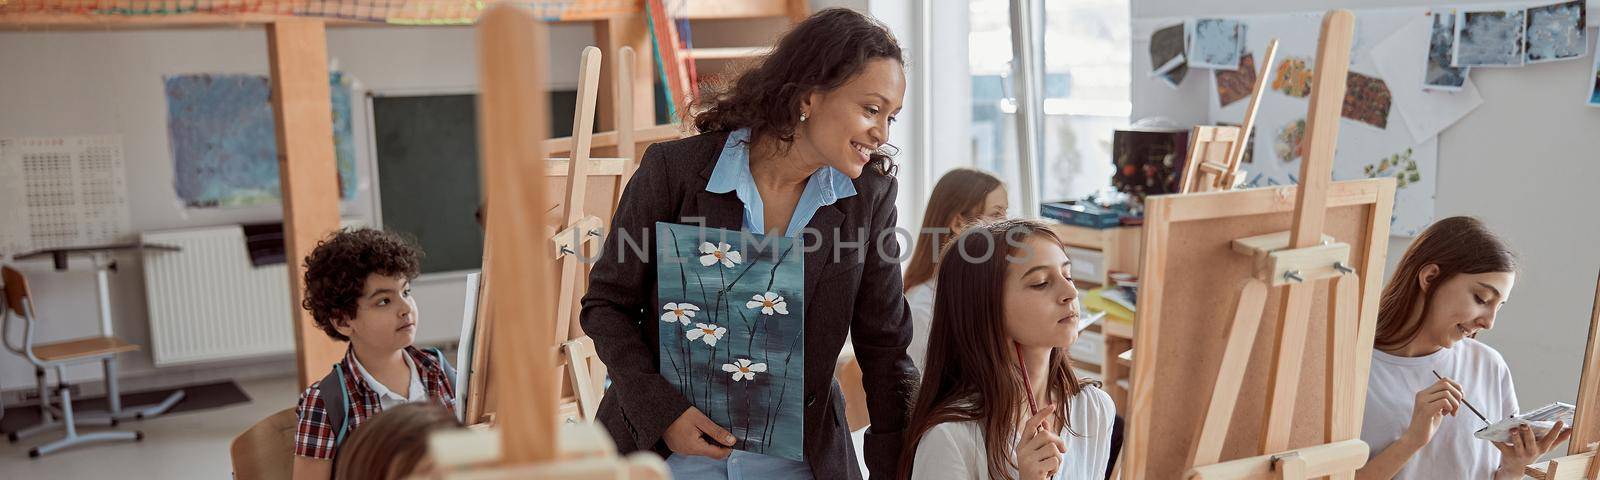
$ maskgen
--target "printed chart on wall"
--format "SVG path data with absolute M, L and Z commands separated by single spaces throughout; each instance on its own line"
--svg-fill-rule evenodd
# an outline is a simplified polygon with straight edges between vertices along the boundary
M 1395 177 L 1399 185 L 1391 228 L 1394 235 L 1413 236 L 1433 220 L 1438 156 L 1436 132 L 1419 136 L 1403 117 L 1399 100 L 1425 96 L 1421 84 L 1427 62 L 1428 18 L 1421 9 L 1357 15 L 1357 26 L 1342 113 L 1334 171 L 1334 180 L 1382 177 Z M 1247 188 L 1296 184 L 1304 151 L 1305 121 L 1316 63 L 1314 56 L 1322 14 L 1316 13 L 1238 17 L 1248 34 L 1238 71 L 1213 70 L 1209 113 L 1212 123 L 1240 123 L 1248 104 L 1249 89 L 1256 75 L 1266 75 L 1268 84 L 1260 105 L 1251 141 L 1260 149 L 1251 162 L 1243 165 Z M 1404 85 L 1397 85 L 1374 64 L 1373 57 L 1403 46 L 1411 56 Z M 1281 41 L 1273 65 L 1256 65 L 1268 42 L 1275 38 Z M 1478 98 L 1476 90 L 1466 81 L 1466 93 L 1438 92 L 1438 96 Z M 1413 35 L 1404 41 L 1387 41 L 1397 33 Z M 1400 31 L 1413 22 L 1419 27 Z
M 269 78 L 261 75 L 191 74 L 164 77 L 164 85 L 168 108 L 168 124 L 174 167 L 174 187 L 179 198 L 187 208 L 234 207 L 277 203 L 281 197 L 280 191 L 276 141 Z M 330 72 L 330 85 L 335 151 L 342 199 L 351 199 L 356 192 L 355 151 L 351 122 L 351 79 L 338 72 Z

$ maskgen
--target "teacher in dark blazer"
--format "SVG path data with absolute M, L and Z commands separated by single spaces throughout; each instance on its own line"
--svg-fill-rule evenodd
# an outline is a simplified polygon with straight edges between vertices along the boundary
M 896 224 L 894 165 L 886 154 L 889 128 L 900 108 L 906 87 L 901 47 L 883 24 L 848 9 L 828 9 L 811 16 L 784 36 L 773 51 L 726 89 L 701 98 L 693 121 L 700 135 L 650 146 L 624 192 L 600 258 L 592 269 L 580 319 L 613 379 L 597 415 L 622 452 L 650 450 L 664 456 L 676 479 L 862 478 L 845 419 L 843 399 L 834 377 L 835 362 L 849 333 L 864 375 L 871 425 L 865 436 L 865 462 L 875 478 L 893 478 L 916 372 L 906 350 L 912 334 L 908 311 L 901 288 L 900 249 L 893 231 Z M 788 236 L 804 243 L 804 463 L 730 448 L 736 442 L 726 425 L 716 425 L 659 373 L 655 248 L 638 249 L 638 242 L 653 242 L 656 221 Z

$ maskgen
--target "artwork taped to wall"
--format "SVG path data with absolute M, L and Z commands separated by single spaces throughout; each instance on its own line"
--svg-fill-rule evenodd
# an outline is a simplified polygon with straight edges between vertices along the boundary
M 1214 70 L 1214 81 L 1216 85 L 1220 104 L 1225 107 L 1243 99 L 1249 98 L 1253 91 L 1257 76 L 1257 72 L 1253 53 L 1246 53 L 1239 62 L 1239 67 L 1235 70 Z
M 1347 80 L 1347 98 L 1365 107 L 1342 114 L 1334 169 L 1337 180 L 1366 178 L 1362 168 L 1410 148 L 1420 178 L 1398 192 L 1391 232 L 1395 235 L 1413 235 L 1432 221 L 1434 208 L 1433 193 L 1436 181 L 1437 150 L 1430 137 L 1413 136 L 1410 128 L 1396 128 L 1400 118 L 1395 109 L 1403 107 L 1398 89 L 1409 88 L 1418 94 L 1448 96 L 1468 93 L 1421 92 L 1419 85 L 1425 59 L 1427 24 L 1413 34 L 1407 67 L 1415 70 L 1408 88 L 1398 85 L 1373 64 L 1383 53 L 1380 48 L 1411 21 L 1426 21 L 1424 7 L 1370 15 L 1357 15 L 1351 70 L 1383 83 L 1389 94 L 1387 116 L 1379 115 L 1384 112 L 1381 92 L 1351 98 L 1360 82 L 1375 88 L 1375 82 Z M 1277 90 L 1261 102 L 1255 119 L 1254 142 L 1261 147 L 1260 157 L 1244 170 L 1246 188 L 1296 184 L 1303 150 L 1304 122 L 1309 96 L 1300 99 Z M 1281 59 L 1305 58 L 1306 70 L 1315 70 L 1315 50 L 1321 18 L 1321 13 L 1296 13 L 1239 17 L 1250 33 L 1245 50 L 1263 52 L 1268 41 L 1275 38 L 1280 42 L 1277 54 Z M 1242 121 L 1248 101 L 1225 106 L 1212 99 L 1206 121 L 1213 124 Z M 1281 62 L 1274 60 L 1274 75 Z
M 275 130 L 268 77 L 259 75 L 193 74 L 164 77 L 168 111 L 169 135 L 174 167 L 174 187 L 178 197 L 187 208 L 233 207 L 277 203 L 281 198 Z M 355 151 L 351 122 L 351 80 L 339 72 L 330 72 L 330 87 L 335 150 L 341 199 L 354 198 L 356 190 Z
M 1342 118 L 1349 119 L 1381 129 L 1387 128 L 1389 113 L 1394 99 L 1384 80 L 1350 71 L 1347 76 L 1347 88 L 1341 113 Z
M 1593 107 L 1600 107 L 1600 55 L 1595 55 L 1595 60 L 1591 65 L 1589 82 L 1591 87 L 1586 105 Z M 1597 37 L 1596 42 L 1600 43 L 1600 37 Z M 1600 44 L 1597 45 L 1597 51 L 1600 51 Z
M 0 255 L 24 253 L 40 249 L 112 243 L 124 240 L 131 232 L 131 226 L 121 137 L 117 135 L 44 137 L 0 139 L 0 204 Z
M 1488 11 L 1463 11 L 1458 14 L 1452 67 L 1521 67 L 1525 61 L 1524 51 L 1526 20 L 1526 10 L 1492 10 Z
M 1221 70 L 1233 70 L 1238 68 L 1243 54 L 1247 37 L 1247 28 L 1239 20 L 1215 18 L 1201 18 L 1185 24 L 1189 31 L 1188 52 L 1186 56 L 1190 66 L 1197 68 L 1205 68 Z
M 1184 24 L 1174 24 L 1158 30 L 1151 35 L 1149 51 L 1152 65 L 1151 75 L 1160 78 L 1170 86 L 1176 88 L 1182 81 L 1187 72 L 1188 67 L 1184 51 Z
M 1413 139 L 1434 138 L 1484 102 L 1474 84 L 1464 76 L 1459 77 L 1461 87 L 1443 91 L 1424 82 L 1436 80 L 1435 48 L 1441 35 L 1438 28 L 1439 19 L 1450 19 L 1453 25 L 1454 14 L 1432 14 L 1414 18 L 1387 38 L 1375 44 L 1369 55 L 1379 76 L 1388 86 L 1393 98 L 1393 107 Z M 1427 68 L 1418 68 L 1417 59 L 1425 56 L 1430 59 Z
M 1460 90 L 1467 80 L 1470 71 L 1470 67 L 1454 67 L 1453 65 L 1457 12 L 1453 9 L 1445 10 L 1429 10 L 1428 15 L 1430 29 L 1423 86 L 1424 89 L 1451 91 Z
M 1540 63 L 1575 59 L 1583 56 L 1587 50 L 1586 28 L 1586 8 L 1584 0 L 1573 1 L 1529 8 L 1526 10 L 1525 47 L 1526 63 Z
M 1274 71 L 1272 82 L 1270 86 L 1272 90 L 1294 98 L 1306 98 L 1310 94 L 1313 72 L 1312 67 L 1313 63 L 1308 58 L 1300 57 L 1290 57 L 1280 61 Z
M 660 373 L 695 406 L 738 439 L 732 448 L 798 461 L 803 460 L 804 312 L 804 267 L 799 239 L 663 223 L 656 223 L 658 323 Z

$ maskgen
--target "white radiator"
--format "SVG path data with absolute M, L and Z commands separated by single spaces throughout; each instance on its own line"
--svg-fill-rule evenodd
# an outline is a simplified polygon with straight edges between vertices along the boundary
M 294 352 L 294 346 L 286 264 L 259 267 L 252 266 L 241 226 L 145 232 L 141 237 L 145 242 L 172 245 L 183 248 L 180 252 L 145 251 L 144 270 L 153 358 L 156 366 L 163 366 Z

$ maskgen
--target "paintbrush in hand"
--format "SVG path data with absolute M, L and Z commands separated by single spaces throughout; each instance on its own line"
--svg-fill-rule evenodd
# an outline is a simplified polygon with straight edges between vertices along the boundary
M 1467 401 L 1463 392 L 1462 404 L 1464 405 L 1486 424 L 1491 424 L 1484 415 L 1475 408 Z M 1431 372 L 1440 380 L 1446 380 L 1435 370 Z

